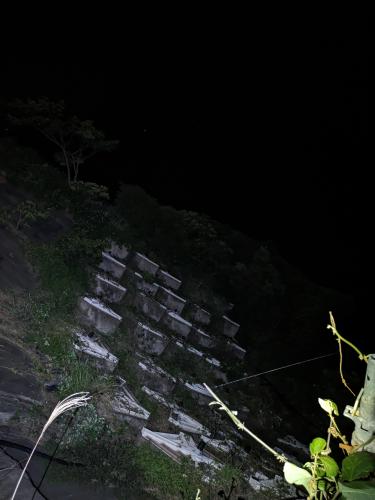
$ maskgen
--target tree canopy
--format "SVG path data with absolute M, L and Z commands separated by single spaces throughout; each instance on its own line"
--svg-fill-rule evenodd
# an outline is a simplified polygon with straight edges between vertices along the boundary
M 32 127 L 58 148 L 55 158 L 58 163 L 66 168 L 67 178 L 69 186 L 77 182 L 80 166 L 96 154 L 103 151 L 112 151 L 118 144 L 118 140 L 108 140 L 103 132 L 96 128 L 92 120 L 82 120 L 75 115 L 71 116 L 67 113 L 64 101 L 55 102 L 46 97 L 24 101 L 17 99 L 10 106 L 9 120 L 16 127 Z

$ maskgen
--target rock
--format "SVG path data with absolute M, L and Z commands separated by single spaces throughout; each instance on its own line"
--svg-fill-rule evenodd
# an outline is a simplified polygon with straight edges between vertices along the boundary
M 55 392 L 58 390 L 60 383 L 57 381 L 51 381 L 53 382 L 46 383 L 45 382 L 44 387 L 47 392 Z

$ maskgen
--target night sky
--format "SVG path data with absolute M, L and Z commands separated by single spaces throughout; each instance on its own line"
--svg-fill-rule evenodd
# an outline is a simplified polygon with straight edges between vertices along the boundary
M 256 36 L 239 35 L 229 40 L 224 30 L 221 37 L 211 37 L 203 43 L 186 43 L 175 48 L 173 38 L 162 48 L 150 46 L 143 54 L 126 49 L 114 57 L 80 57 L 42 63 L 13 61 L 4 67 L 2 82 L 4 101 L 11 96 L 21 97 L 47 95 L 52 98 L 64 98 L 71 110 L 83 118 L 90 118 L 112 138 L 120 139 L 121 143 L 117 153 L 99 156 L 81 171 L 85 179 L 108 184 L 114 193 L 121 181 L 141 185 L 161 203 L 205 213 L 262 241 L 271 242 L 287 260 L 301 269 L 317 282 L 341 290 L 354 292 L 360 300 L 366 300 L 370 286 L 366 277 L 372 265 L 369 247 L 372 224 L 370 209 L 372 194 L 371 173 L 368 143 L 368 36 L 366 23 L 352 20 L 340 27 L 333 23 L 300 25 L 297 30 L 293 24 Z

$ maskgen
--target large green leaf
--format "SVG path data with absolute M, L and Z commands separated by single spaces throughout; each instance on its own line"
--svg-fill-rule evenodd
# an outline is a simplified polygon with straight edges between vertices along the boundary
M 339 481 L 339 490 L 342 494 L 339 500 L 369 500 L 375 498 L 375 482 L 371 481 L 355 481 L 350 483 L 344 484 Z
M 326 440 L 322 438 L 318 437 L 314 439 L 313 440 L 309 446 L 311 455 L 316 455 L 320 453 L 325 448 L 326 444 Z
M 336 404 L 332 400 L 326 399 L 318 398 L 319 405 L 320 405 L 322 409 L 328 413 L 330 416 L 333 412 L 337 417 L 339 415 L 338 408 Z
M 342 461 L 342 479 L 345 481 L 352 481 L 365 478 L 369 476 L 369 474 L 375 471 L 375 454 L 365 451 L 361 451 L 348 456 Z
M 304 486 L 306 490 L 310 493 L 312 493 L 312 477 L 310 473 L 306 470 L 295 465 L 289 462 L 286 462 L 283 469 L 285 480 L 290 484 L 300 485 Z
M 339 472 L 339 467 L 335 460 L 331 457 L 327 456 L 319 456 L 319 460 L 322 463 L 326 473 L 327 477 L 332 478 L 336 477 L 336 476 Z

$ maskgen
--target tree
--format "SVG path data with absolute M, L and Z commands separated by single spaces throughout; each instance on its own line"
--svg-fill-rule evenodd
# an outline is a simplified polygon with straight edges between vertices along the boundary
M 92 120 L 81 120 L 76 115 L 68 116 L 65 107 L 64 101 L 53 102 L 47 96 L 33 100 L 29 99 L 25 102 L 16 99 L 10 106 L 9 119 L 13 125 L 21 127 L 32 127 L 58 148 L 55 157 L 59 164 L 65 167 L 69 186 L 77 182 L 80 166 L 97 153 L 103 151 L 111 151 L 117 146 L 119 141 L 106 139 L 104 133 L 96 128 Z

